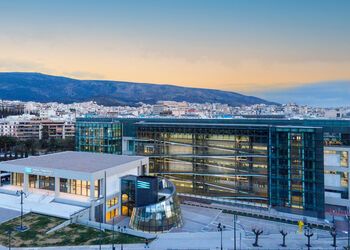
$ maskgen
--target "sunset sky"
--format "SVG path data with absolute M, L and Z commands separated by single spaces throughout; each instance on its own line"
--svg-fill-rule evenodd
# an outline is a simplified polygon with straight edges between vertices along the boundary
M 265 0 L 141 0 L 137 1 L 97 0 L 62 0 L 58 1 L 36 0 L 0 0 L 0 71 L 32 71 L 84 79 L 104 79 L 156 83 L 166 83 L 187 86 L 213 88 L 250 93 L 271 89 L 282 88 L 321 81 L 350 80 L 350 0 L 344 0 L 277 0 L 273 1 Z

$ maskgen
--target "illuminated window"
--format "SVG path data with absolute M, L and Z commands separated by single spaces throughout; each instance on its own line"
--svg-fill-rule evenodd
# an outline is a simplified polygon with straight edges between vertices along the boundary
M 114 206 L 118 204 L 118 197 L 114 197 L 114 198 L 108 200 L 107 203 L 107 207 L 109 208 Z
M 128 200 L 128 195 L 127 194 L 123 194 L 122 196 L 122 200 L 123 202 L 127 202 Z

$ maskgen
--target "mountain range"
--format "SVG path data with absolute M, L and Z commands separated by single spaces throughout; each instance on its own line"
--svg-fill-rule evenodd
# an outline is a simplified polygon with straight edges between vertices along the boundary
M 148 104 L 154 104 L 158 101 L 164 100 L 171 101 L 185 101 L 195 103 L 220 103 L 235 106 L 258 104 L 276 104 L 266 100 L 233 92 L 209 89 L 183 87 L 165 84 L 156 84 L 100 80 L 81 80 L 64 77 L 48 75 L 38 73 L 4 72 L 0 74 L 0 98 L 8 100 L 33 101 L 40 102 L 59 102 L 66 103 L 90 101 L 95 101 L 99 104 L 110 106 L 125 105 L 134 106 L 141 102 Z

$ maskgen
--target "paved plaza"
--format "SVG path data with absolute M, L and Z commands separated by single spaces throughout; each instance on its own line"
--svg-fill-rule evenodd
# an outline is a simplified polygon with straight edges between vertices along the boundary
M 225 226 L 223 233 L 223 249 L 228 250 L 232 250 L 234 245 L 233 222 L 233 215 L 223 213 L 219 210 L 207 208 L 203 208 L 186 205 L 182 205 L 182 209 L 184 221 L 184 226 L 180 229 L 173 229 L 170 233 L 158 234 L 156 240 L 150 243 L 149 249 L 154 250 L 215 250 L 220 249 L 220 234 L 217 230 L 218 222 Z M 275 250 L 279 249 L 304 250 L 309 249 L 306 247 L 307 239 L 303 233 L 298 232 L 298 227 L 294 225 L 274 222 L 246 217 L 238 216 L 236 239 L 236 243 L 237 249 L 243 250 L 254 249 L 271 249 Z M 321 230 L 313 230 L 314 235 L 311 239 L 312 250 L 321 249 L 330 250 L 335 248 L 331 246 L 332 240 L 329 232 Z M 264 230 L 263 234 L 259 238 L 259 243 L 260 247 L 252 247 L 255 237 L 252 232 L 252 228 L 258 228 Z M 59 247 L 43 248 L 48 250 L 79 249 L 99 249 L 99 246 L 81 246 L 79 247 Z M 129 245 L 117 245 L 116 249 L 130 250 L 145 249 L 143 244 L 133 244 Z M 343 234 L 337 241 L 338 247 L 335 249 L 343 249 L 347 244 L 347 239 Z M 286 240 L 287 247 L 281 247 L 282 237 L 279 231 L 282 229 L 288 233 Z M 101 249 L 112 249 L 111 245 L 101 247 Z M 32 250 L 40 248 L 26 248 Z
M 21 214 L 20 213 L 19 211 L 3 208 L 0 207 L 0 224 L 7 221 L 17 217 Z
M 220 234 L 217 232 L 201 232 L 199 233 L 173 233 L 163 234 L 150 244 L 148 249 L 153 250 L 220 250 Z M 308 249 L 305 245 L 306 241 L 305 236 L 292 234 L 288 236 L 286 241 L 287 247 L 282 247 L 279 245 L 281 242 L 281 237 L 278 235 L 263 236 L 259 241 L 260 247 L 253 247 L 251 243 L 255 242 L 253 237 L 245 237 L 237 240 L 237 249 L 242 250 L 302 250 Z M 332 250 L 336 248 L 331 247 L 331 240 L 329 239 L 317 238 L 316 236 L 311 241 L 312 246 L 310 250 Z M 223 234 L 223 250 L 233 250 L 233 231 L 225 231 Z M 80 246 L 78 247 L 59 247 L 41 248 L 39 249 L 56 250 L 79 250 L 83 249 L 98 250 L 100 246 Z M 133 244 L 129 245 L 124 245 L 122 249 L 121 245 L 116 245 L 116 249 L 131 250 L 140 250 L 145 249 L 143 244 Z M 347 244 L 345 239 L 338 240 L 338 250 L 340 250 Z M 101 248 L 104 249 L 112 249 L 111 245 L 106 245 Z M 36 250 L 40 248 L 26 248 L 26 250 Z
M 177 229 L 173 229 L 172 232 L 216 232 L 218 224 L 220 223 L 225 226 L 225 231 L 233 230 L 233 215 L 231 214 L 224 213 L 220 210 L 201 207 L 197 207 L 188 205 L 181 205 L 182 212 L 184 220 L 184 227 Z M 237 225 L 237 232 L 239 231 L 243 234 L 247 236 L 252 235 L 252 228 L 262 229 L 264 231 L 263 235 L 278 234 L 281 229 L 288 232 L 298 232 L 298 226 L 296 225 L 289 224 L 259 219 L 248 217 L 238 216 Z M 321 230 L 314 230 L 320 235 L 328 236 L 328 232 Z

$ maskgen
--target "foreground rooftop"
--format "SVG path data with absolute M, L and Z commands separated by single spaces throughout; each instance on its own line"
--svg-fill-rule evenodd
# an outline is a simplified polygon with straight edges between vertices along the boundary
M 93 173 L 99 171 L 104 170 L 128 163 L 145 159 L 145 157 L 139 156 L 113 155 L 113 154 L 82 152 L 66 151 L 62 152 L 38 156 L 31 156 L 27 158 L 12 160 L 0 163 L 1 164 L 21 166 L 28 167 L 34 167 L 52 169 L 56 169 L 76 171 L 89 173 Z

